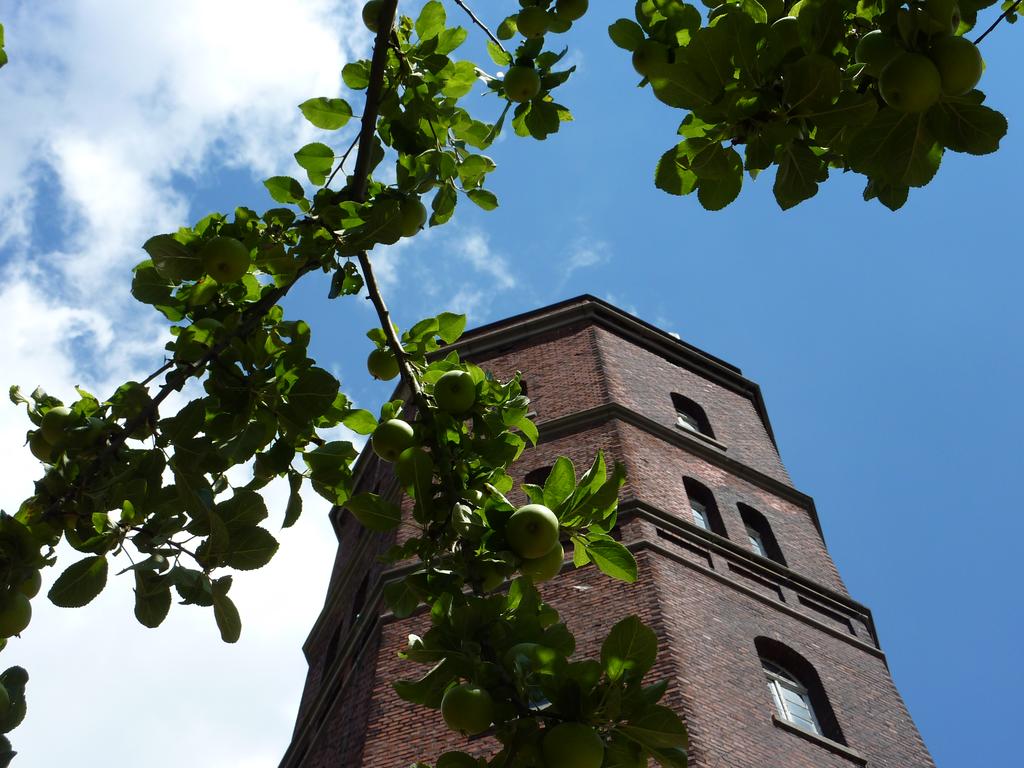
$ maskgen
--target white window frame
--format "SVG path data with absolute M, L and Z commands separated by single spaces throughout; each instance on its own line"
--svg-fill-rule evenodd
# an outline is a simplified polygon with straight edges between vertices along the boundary
M 768 559 L 769 556 L 762 537 L 758 531 L 749 525 L 746 525 L 746 531 L 753 551 L 757 554 Z
M 697 500 L 690 500 L 690 507 L 694 525 L 707 531 L 711 531 L 709 515 L 705 506 Z
M 762 666 L 773 702 L 779 717 L 795 727 L 809 731 L 819 736 L 824 736 L 812 703 L 808 690 L 790 673 L 782 667 L 772 662 L 762 659 Z M 797 699 L 808 713 L 809 718 L 795 712 L 793 698 Z

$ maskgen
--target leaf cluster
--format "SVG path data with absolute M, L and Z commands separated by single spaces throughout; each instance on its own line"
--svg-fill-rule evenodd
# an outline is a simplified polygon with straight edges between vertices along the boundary
M 854 58 L 858 41 L 871 31 L 880 30 L 909 52 L 926 51 L 939 30 L 916 0 L 910 6 L 885 0 L 802 0 L 784 3 L 743 0 L 714 5 L 704 18 L 696 7 L 674 0 L 640 0 L 635 7 L 635 19 L 619 19 L 608 30 L 614 43 L 633 53 L 634 63 L 646 73 L 640 85 L 650 87 L 657 100 L 687 112 L 677 131 L 683 140 L 662 155 L 655 172 L 655 185 L 675 196 L 695 193 L 704 209 L 719 210 L 738 197 L 745 173 L 753 178 L 766 169 L 776 168 L 774 194 L 783 210 L 814 196 L 832 170 L 851 171 L 867 176 L 865 199 L 876 199 L 895 210 L 904 204 L 910 189 L 931 182 L 946 150 L 980 155 L 995 151 L 1007 128 L 1004 116 L 982 104 L 985 95 L 976 89 L 963 96 L 943 96 L 924 112 L 904 112 L 888 105 L 879 92 L 877 76 Z M 977 11 L 995 0 L 983 0 L 962 5 L 961 34 L 973 26 Z

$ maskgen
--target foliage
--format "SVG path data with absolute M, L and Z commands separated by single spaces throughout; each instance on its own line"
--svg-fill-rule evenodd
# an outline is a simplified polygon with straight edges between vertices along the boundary
M 373 0 L 363 15 L 377 35 L 372 58 L 344 66 L 347 88 L 366 92 L 358 134 L 343 153 L 327 141 L 355 117 L 350 103 L 334 95 L 312 97 L 298 108 L 325 136 L 294 153 L 310 185 L 283 175 L 264 181 L 275 206 L 262 213 L 243 207 L 149 239 L 133 274 L 131 294 L 170 321 L 165 363 L 146 380 L 126 382 L 104 400 L 83 390 L 67 405 L 42 390 L 9 393 L 32 422 L 26 441 L 46 470 L 15 515 L 0 514 L 0 626 L 16 637 L 29 621 L 40 568 L 55 566 L 60 542 L 81 554 L 57 577 L 47 597 L 59 607 L 84 607 L 105 588 L 112 564 L 134 579 L 136 619 L 146 627 L 160 626 L 174 602 L 210 608 L 224 641 L 238 640 L 242 621 L 229 595 L 235 573 L 265 566 L 279 549 L 261 493 L 273 480 L 287 480 L 291 497 L 277 521 L 288 528 L 301 517 L 303 484 L 350 513 L 370 532 L 390 533 L 409 520 L 416 531 L 387 552 L 386 561 L 411 566 L 384 588 L 384 599 L 397 617 L 428 610 L 432 627 L 402 652 L 409 661 L 429 667 L 420 677 L 394 683 L 400 696 L 419 705 L 439 708 L 444 692 L 466 680 L 493 702 L 495 734 L 503 746 L 487 765 L 534 766 L 567 722 L 599 733 L 608 766 L 686 766 L 687 728 L 661 701 L 667 685 L 643 682 L 656 659 L 657 637 L 634 616 L 615 624 L 596 659 L 576 659 L 574 636 L 524 573 L 538 573 L 505 530 L 514 513 L 512 465 L 539 436 L 517 376 L 505 382 L 445 349 L 463 334 L 465 317 L 445 312 L 398 332 L 376 283 L 369 252 L 415 234 L 424 225 L 443 226 L 463 198 L 488 211 L 499 203 L 486 183 L 497 164 L 485 154 L 508 122 L 516 135 L 545 141 L 573 116 L 552 94 L 574 71 L 560 66 L 566 52 L 546 49 L 549 36 L 569 31 L 588 4 L 579 0 L 527 0 L 492 33 L 477 19 L 494 66 L 517 70 L 515 93 L 482 66 L 454 56 L 469 32 L 449 23 L 443 3 L 428 1 L 416 19 L 395 16 L 396 0 Z M 926 111 L 902 112 L 886 104 L 867 62 L 854 61 L 857 42 L 877 29 L 912 51 L 925 51 L 945 31 L 929 21 L 929 3 L 894 4 L 885 0 L 802 0 L 785 11 L 781 1 L 730 0 L 703 13 L 679 0 L 639 0 L 633 19 L 618 19 L 609 30 L 661 102 L 684 111 L 679 141 L 658 163 L 654 183 L 672 195 L 695 192 L 704 208 L 720 209 L 738 196 L 743 177 L 776 166 L 776 199 L 784 209 L 812 196 L 833 167 L 867 175 L 866 196 L 898 209 L 912 187 L 930 182 L 946 149 L 977 154 L 995 151 L 1007 125 L 977 91 L 939 97 Z M 309 356 L 310 326 L 285 316 L 280 303 L 298 281 L 318 272 L 330 300 L 368 293 L 381 324 L 369 333 L 379 371 L 398 366 L 405 398 L 385 402 L 376 414 L 353 407 L 336 378 Z M 567 458 L 558 458 L 543 486 L 523 485 L 528 500 L 550 510 L 578 568 L 590 564 L 614 579 L 636 581 L 637 561 L 613 535 L 624 469 L 599 455 L 581 476 Z M 340 425 L 388 445 L 406 501 L 360 491 L 352 483 L 353 444 L 323 436 Z M 11 704 L 0 720 L 0 733 L 10 732 L 24 718 L 27 672 L 12 666 L 0 678 Z M 479 87 L 497 99 L 493 123 L 471 115 L 462 99 Z M 472 380 L 472 396 L 434 396 L 438 380 L 455 370 Z M 972 28 L 987 0 L 964 0 L 955 18 L 959 35 Z M 437 768 L 485 764 L 465 753 L 446 753 Z M 173 413 L 163 412 L 168 398 L 186 391 L 190 399 Z M 407 422 L 386 436 L 381 423 Z M 1000 17 L 1013 21 L 1015 2 Z

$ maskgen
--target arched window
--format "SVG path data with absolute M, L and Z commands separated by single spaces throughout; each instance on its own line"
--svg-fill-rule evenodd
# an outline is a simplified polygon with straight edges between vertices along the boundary
M 690 477 L 684 477 L 683 482 L 688 500 L 689 510 L 688 521 L 703 529 L 723 536 L 727 535 L 726 531 L 713 495 L 707 487 Z
M 702 407 L 695 402 L 677 393 L 672 393 L 671 397 L 676 413 L 676 423 L 679 427 L 714 438 L 714 434 L 712 430 L 708 419 Z
M 845 743 L 843 736 L 819 677 L 812 665 L 792 649 L 777 641 L 759 636 L 755 642 L 771 700 L 778 718 L 793 726 L 840 743 Z
M 738 507 L 745 526 L 748 539 L 752 550 L 759 555 L 785 565 L 786 562 L 768 521 L 760 512 L 745 504 L 739 502 Z

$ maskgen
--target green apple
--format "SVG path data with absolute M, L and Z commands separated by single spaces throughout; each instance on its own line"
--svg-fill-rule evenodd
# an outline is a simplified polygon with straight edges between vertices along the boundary
M 925 13 L 934 20 L 938 31 L 951 34 L 956 32 L 961 22 L 961 13 L 956 0 L 925 0 L 924 7 Z
M 974 89 L 980 80 L 984 69 L 984 64 L 978 47 L 967 38 L 949 35 L 936 39 L 927 53 L 940 74 L 942 93 L 953 96 L 963 95 Z
M 418 198 L 408 198 L 401 203 L 399 214 L 401 233 L 403 237 L 410 237 L 415 235 L 426 223 L 428 214 L 425 206 Z
M 40 424 L 40 431 L 47 442 L 54 446 L 58 445 L 64 440 L 66 432 L 74 425 L 77 419 L 69 408 L 62 406 L 58 406 L 47 411 L 42 417 Z
M 441 701 L 441 714 L 448 727 L 465 735 L 471 736 L 484 732 L 492 723 L 494 706 L 492 698 L 486 689 L 466 682 L 447 689 Z
M 472 541 L 480 539 L 485 531 L 482 519 L 468 505 L 457 503 L 453 506 L 451 515 L 452 527 L 461 538 Z
M 881 72 L 878 83 L 880 93 L 884 101 L 892 108 L 904 113 L 915 113 L 925 111 L 937 101 L 941 93 L 942 83 L 939 71 L 929 58 L 921 54 L 911 53 L 903 53 L 894 58 Z
M 56 452 L 54 446 L 47 440 L 41 430 L 34 431 L 29 439 L 29 447 L 32 454 L 39 460 L 46 463 L 51 463 Z
M 453 370 L 442 375 L 435 384 L 433 390 L 434 398 L 438 408 L 452 414 L 464 414 L 472 408 L 476 399 L 476 385 L 472 377 L 468 372 L 461 370 Z
M 216 236 L 204 245 L 200 253 L 204 271 L 220 284 L 237 282 L 247 273 L 251 263 L 250 250 L 236 238 L 224 236 Z
M 383 0 L 370 0 L 363 6 L 362 13 L 362 19 L 365 26 L 372 32 L 377 32 L 379 25 L 379 19 L 383 5 Z
M 0 637 L 7 638 L 21 633 L 30 623 L 32 611 L 28 597 L 19 591 L 8 596 L 5 601 L 0 607 Z
M 550 26 L 547 10 L 538 6 L 529 6 L 522 9 L 517 15 L 516 24 L 519 31 L 523 36 L 531 39 L 540 38 L 547 32 Z
M 470 488 L 465 491 L 463 498 L 472 505 L 479 507 L 484 505 L 486 501 L 486 496 L 484 492 L 477 488 Z
M 547 553 L 539 558 L 525 559 L 521 565 L 520 570 L 522 574 L 531 577 L 534 583 L 538 583 L 549 580 L 558 574 L 563 563 L 564 555 L 564 548 L 559 542 Z
M 539 558 L 549 553 L 558 542 L 559 524 L 556 515 L 546 506 L 538 504 L 527 504 L 516 511 L 506 522 L 505 534 L 511 548 L 520 557 L 526 559 Z
M 644 77 L 652 77 L 664 73 L 666 67 L 669 63 L 669 50 L 665 45 L 655 40 L 645 39 L 632 54 L 632 64 L 637 72 Z
M 367 361 L 367 367 L 369 372 L 374 379 L 387 381 L 395 378 L 399 372 L 399 365 L 395 355 L 388 350 L 384 349 L 376 348 L 369 355 Z
M 565 722 L 548 730 L 543 738 L 542 749 L 546 764 L 560 768 L 600 768 L 604 759 L 604 743 L 599 734 L 592 728 L 581 723 Z
M 418 479 L 421 484 L 425 481 L 428 485 L 434 473 L 434 466 L 431 456 L 425 449 L 413 446 L 402 451 L 395 462 L 395 470 L 397 478 L 403 487 L 415 487 Z
M 529 101 L 538 95 L 542 86 L 539 74 L 532 67 L 517 65 L 509 68 L 504 77 L 503 84 L 506 97 L 513 102 L 522 103 Z
M 40 572 L 38 570 L 32 572 L 28 579 L 22 582 L 19 588 L 20 592 L 30 599 L 36 596 L 40 590 L 42 581 Z
M 782 52 L 787 52 L 800 46 L 801 42 L 799 30 L 799 21 L 793 16 L 784 16 L 772 23 L 771 30 L 779 48 Z
M 403 420 L 399 419 L 389 419 L 379 424 L 372 434 L 371 443 L 374 451 L 378 456 L 386 461 L 392 462 L 396 460 L 402 452 L 414 444 L 414 432 L 412 426 Z
M 570 22 L 574 22 L 583 16 L 587 12 L 589 4 L 588 0 L 557 0 L 555 10 L 556 15 Z
M 887 35 L 880 30 L 873 30 L 865 35 L 858 41 L 855 51 L 855 61 L 865 65 L 864 70 L 867 74 L 877 78 L 885 67 L 895 58 L 906 51 L 897 39 Z

